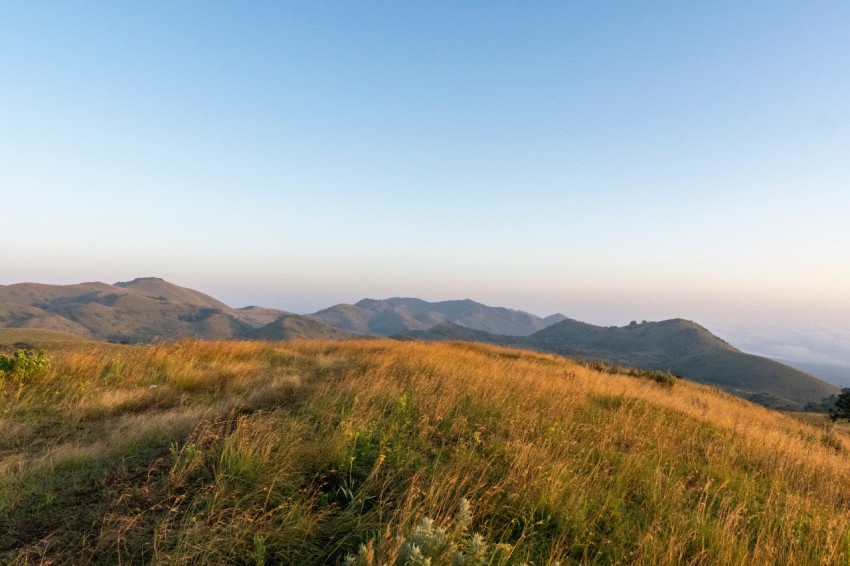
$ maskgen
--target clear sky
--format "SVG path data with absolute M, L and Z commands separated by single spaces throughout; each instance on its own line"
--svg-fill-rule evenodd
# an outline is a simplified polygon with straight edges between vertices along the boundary
M 600 325 L 678 317 L 694 319 L 730 340 L 749 338 L 752 349 L 805 347 L 798 356 L 850 363 L 850 2 L 49 2 L 11 1 L 0 3 L 0 197 L 3 210 L 0 283 L 114 281 L 154 275 L 207 292 L 234 306 L 258 304 L 305 312 L 366 297 L 415 296 L 431 300 L 463 298 L 545 314 L 556 312 Z

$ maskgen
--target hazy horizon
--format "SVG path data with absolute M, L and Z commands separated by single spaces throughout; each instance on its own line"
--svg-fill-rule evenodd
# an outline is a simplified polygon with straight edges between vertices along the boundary
M 625 317 L 619 316 L 624 312 L 654 312 L 650 309 L 641 311 L 637 305 L 623 305 L 621 311 L 612 310 L 610 316 L 602 317 L 587 305 L 577 309 L 537 309 L 498 300 L 488 301 L 471 295 L 442 297 L 404 293 L 380 295 L 366 293 L 359 296 L 344 294 L 342 299 L 332 299 L 321 303 L 290 303 L 280 303 L 280 297 L 286 293 L 272 293 L 267 300 L 252 300 L 245 291 L 235 294 L 219 294 L 206 288 L 202 285 L 176 281 L 168 277 L 162 277 L 171 283 L 180 284 L 209 295 L 234 308 L 253 306 L 281 309 L 298 314 L 311 314 L 341 303 L 353 304 L 362 299 L 385 299 L 395 297 L 412 297 L 432 302 L 469 299 L 494 307 L 501 307 L 528 312 L 542 318 L 554 314 L 562 314 L 570 318 L 602 326 L 624 326 L 633 321 L 657 321 L 675 318 L 683 318 L 697 322 L 743 351 L 771 358 L 785 363 L 802 364 L 799 368 L 817 374 L 826 380 L 841 386 L 850 386 L 850 333 L 835 326 L 812 324 L 782 324 L 776 320 L 752 319 L 743 322 L 728 318 L 712 318 L 709 312 L 696 316 L 676 314 Z M 13 283 L 73 284 L 91 282 L 95 280 L 77 281 L 18 281 Z M 113 281 L 99 281 L 110 284 L 135 279 L 135 276 Z M 540 304 L 533 300 L 525 304 Z M 157 275 L 147 275 L 141 277 L 160 277 Z
M 413 296 L 433 301 L 465 298 L 545 316 L 556 312 L 601 326 L 678 317 L 695 320 L 742 349 L 773 357 L 850 366 L 850 158 L 850 35 L 850 5 L 818 2 L 795 5 L 718 3 L 698 4 L 431 3 L 406 5 L 385 3 L 177 4 L 163 2 L 91 4 L 9 2 L 0 7 L 0 68 L 9 79 L 0 92 L 0 182 L 5 213 L 0 283 L 114 282 L 148 274 L 205 292 L 235 307 L 256 304 L 304 313 L 366 297 Z

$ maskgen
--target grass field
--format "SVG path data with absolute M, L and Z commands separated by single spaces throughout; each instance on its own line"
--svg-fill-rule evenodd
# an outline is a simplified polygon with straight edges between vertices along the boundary
M 376 564 L 409 561 L 413 541 L 436 556 L 434 564 L 448 563 L 455 552 L 468 563 L 708 564 L 846 564 L 850 555 L 850 460 L 846 433 L 828 424 L 770 411 L 714 389 L 678 380 L 672 386 L 634 377 L 601 373 L 556 356 L 461 343 L 429 344 L 383 340 L 267 343 L 186 341 L 145 347 L 82 343 L 48 347 L 51 370 L 25 383 L 6 378 L 0 389 L 0 563 L 337 564 L 366 545 L 355 562 Z M 425 548 L 438 537 L 445 545 Z
M 0 348 L 12 349 L 17 345 L 25 347 L 53 347 L 59 345 L 75 344 L 83 342 L 91 342 L 91 340 L 80 336 L 68 333 L 41 329 L 19 328 L 0 328 Z

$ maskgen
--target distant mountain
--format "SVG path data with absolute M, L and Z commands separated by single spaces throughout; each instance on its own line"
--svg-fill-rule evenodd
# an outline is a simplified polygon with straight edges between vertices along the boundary
M 432 303 L 415 298 L 365 299 L 353 305 L 343 304 L 306 316 L 255 306 L 235 309 L 207 295 L 150 276 L 112 285 L 96 282 L 73 285 L 48 285 L 29 283 L 0 286 L 0 328 L 21 330 L 7 335 L 7 342 L 35 343 L 70 335 L 103 340 L 132 343 L 181 338 L 279 340 L 298 338 L 345 338 L 357 335 L 378 335 L 436 341 L 459 340 L 514 346 L 644 368 L 668 371 L 694 381 L 710 384 L 771 407 L 798 408 L 839 392 L 838 388 L 786 365 L 740 351 L 694 322 L 678 319 L 604 328 L 558 315 L 541 318 L 525 312 L 498 307 L 490 307 L 467 299 Z
M 470 328 L 449 322 L 444 322 L 425 330 L 411 330 L 396 334 L 391 337 L 398 339 L 405 338 L 426 341 L 460 341 L 481 342 L 506 346 L 526 346 L 528 337 L 515 337 L 493 334 L 483 331 Z
M 711 384 L 771 406 L 801 406 L 809 402 L 817 402 L 838 391 L 836 387 L 794 368 L 766 358 L 742 352 L 694 322 L 680 319 L 665 320 L 619 327 L 599 327 L 573 321 L 563 321 L 533 335 L 530 342 L 538 349 L 570 356 L 575 355 L 644 368 L 668 371 L 695 381 Z
M 850 387 L 850 366 L 792 360 L 778 358 L 777 361 L 791 366 L 802 371 L 843 388 Z
M 715 350 L 737 352 L 735 348 L 696 323 L 680 319 L 675 319 L 658 322 L 633 323 L 623 327 L 602 327 L 568 319 L 532 335 L 533 343 L 542 349 L 568 355 L 578 355 L 656 369 L 666 369 L 670 361 L 704 350 Z
M 284 331 L 270 328 L 260 332 L 263 327 L 274 324 L 283 317 L 303 318 L 280 310 L 255 307 L 235 309 L 205 294 L 170 283 L 159 278 L 147 277 L 111 285 L 98 282 L 73 285 L 49 285 L 30 283 L 0 286 L 0 326 L 10 328 L 32 328 L 53 330 L 103 340 L 134 343 L 189 337 L 209 339 L 238 339 L 259 338 L 261 334 L 271 337 Z M 299 337 L 323 337 L 340 332 L 313 320 L 305 319 L 305 323 L 298 331 Z M 291 320 L 279 327 L 294 325 Z
M 471 300 L 457 300 L 438 302 L 429 302 L 414 298 L 391 298 L 382 300 L 364 299 L 353 305 L 342 304 L 314 313 L 312 317 L 346 331 L 359 334 L 388 336 L 409 331 L 425 330 L 445 322 L 494 334 L 516 336 L 527 336 L 565 318 L 561 314 L 552 315 L 544 319 L 526 312 L 499 307 L 490 307 Z
M 271 323 L 249 333 L 246 337 L 261 340 L 269 340 L 273 341 L 295 339 L 344 339 L 356 336 L 316 320 L 307 317 L 291 314 L 281 316 Z
M 772 407 L 798 409 L 810 402 L 816 403 L 828 396 L 838 392 L 838 388 L 796 369 L 769 359 L 741 352 L 696 323 L 680 319 L 627 325 L 623 327 L 602 327 L 567 319 L 526 337 L 511 337 L 495 335 L 458 326 L 443 324 L 424 331 L 406 331 L 398 336 L 432 341 L 451 340 L 474 341 L 526 348 L 590 360 L 598 359 L 615 364 L 667 371 L 690 380 L 716 386 L 735 394 Z
M 249 306 L 236 309 L 235 312 L 240 319 L 254 326 L 263 326 L 274 322 L 283 316 L 294 315 L 290 312 L 281 310 L 256 306 Z

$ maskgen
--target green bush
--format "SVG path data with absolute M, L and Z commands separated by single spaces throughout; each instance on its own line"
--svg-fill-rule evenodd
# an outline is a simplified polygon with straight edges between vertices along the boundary
M 596 360 L 586 361 L 580 358 L 573 358 L 574 362 L 596 371 L 613 375 L 623 375 L 651 380 L 663 386 L 671 387 L 675 384 L 675 379 L 680 377 L 668 372 L 657 370 L 650 370 L 624 366 L 617 364 L 611 364 L 601 360 Z
M 850 388 L 843 388 L 841 393 L 834 401 L 833 405 L 829 409 L 829 417 L 834 422 L 840 419 L 845 419 L 850 420 Z
M 25 350 L 19 350 L 12 356 L 0 355 L 0 379 L 9 378 L 13 378 L 19 381 L 25 381 L 46 373 L 50 366 L 49 358 L 44 350 L 35 353 Z

